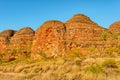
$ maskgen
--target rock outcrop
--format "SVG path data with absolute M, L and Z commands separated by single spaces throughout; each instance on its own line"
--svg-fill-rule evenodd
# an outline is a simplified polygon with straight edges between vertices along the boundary
M 94 25 L 98 25 L 97 24 L 90 20 L 91 19 L 83 14 L 77 14 L 75 15 L 65 23 L 78 23 L 76 22 L 82 23 Z
M 70 43 L 66 44 L 69 46 L 66 48 L 76 48 L 74 47 L 86 48 L 92 46 L 96 46 L 94 47 L 100 46 L 101 42 L 100 41 L 100 37 L 103 31 L 107 30 L 106 29 L 99 26 L 88 18 L 88 17 L 82 14 L 78 14 L 74 16 L 69 20 L 65 23 L 66 27 L 66 41 Z
M 76 14 L 70 19 L 64 23 L 63 23 L 59 21 L 48 21 L 44 23 L 41 27 L 39 27 L 35 34 L 35 37 L 32 48 L 32 52 L 35 53 L 37 53 L 41 55 L 41 51 L 43 51 L 47 56 L 48 57 L 55 57 L 63 55 L 62 53 L 66 53 L 68 55 L 67 53 L 70 53 L 71 50 L 75 48 L 77 48 L 81 49 L 84 54 L 89 52 L 86 52 L 88 48 L 92 47 L 106 49 L 104 48 L 116 46 L 117 40 L 115 40 L 116 38 L 116 36 L 108 30 L 100 26 L 94 22 L 88 17 L 82 14 Z M 36 54 L 32 54 L 34 55 Z
M 17 31 L 13 30 L 5 30 L 1 32 L 0 35 L 0 53 L 7 47 L 9 43 L 11 38 L 15 33 Z
M 0 52 L 3 56 L 2 57 L 3 60 L 7 61 L 12 59 L 16 59 L 15 58 L 20 56 L 21 54 L 25 53 L 29 53 L 29 55 L 31 51 L 31 47 L 34 36 L 34 32 L 35 34 L 34 30 L 28 27 L 24 27 L 26 28 L 23 28 L 17 31 L 11 30 L 6 30 L 2 32 L 1 31 L 0 38 Z
M 31 46 L 34 36 L 35 33 L 33 29 L 29 27 L 25 27 L 21 29 L 16 32 L 14 36 L 10 39 L 10 45 L 12 49 L 21 49 L 26 50 L 28 46 Z
M 119 36 L 120 36 L 120 21 L 116 21 L 118 22 L 114 22 L 114 23 L 110 25 L 109 30 L 110 32 Z
M 94 22 L 88 17 L 82 14 L 76 14 L 70 19 L 64 23 L 57 20 L 53 20 L 47 21 L 35 31 L 32 29 L 28 27 L 23 28 L 17 31 L 11 30 L 6 30 L 0 33 L 0 53 L 5 49 L 7 49 L 8 52 L 6 53 L 16 53 L 14 52 L 21 53 L 28 53 L 32 55 L 32 57 L 38 58 L 49 57 L 57 57 L 69 55 L 69 54 L 66 53 L 72 53 L 70 52 L 74 49 L 79 49 L 81 50 L 83 54 L 87 54 L 88 52 L 87 53 L 88 48 L 93 47 L 98 49 L 99 52 L 99 49 L 105 50 L 106 48 L 113 47 L 119 47 L 120 45 L 120 40 L 119 42 L 120 36 L 120 31 L 119 33 L 120 27 L 120 21 L 116 22 L 111 25 L 109 29 L 106 29 L 100 26 Z M 23 52 L 20 52 L 21 51 Z
M 13 44 L 26 43 L 28 41 L 32 41 L 33 39 L 34 34 L 34 30 L 29 27 L 24 27 L 26 28 L 23 28 L 16 32 L 16 34 L 11 38 L 10 43 Z
M 103 42 L 100 37 L 103 32 L 107 30 L 106 29 L 99 26 L 97 24 L 90 20 L 90 18 L 82 14 L 78 14 L 74 16 L 71 19 L 64 23 L 63 23 L 59 21 L 49 21 L 45 22 L 42 26 L 38 28 L 35 34 L 35 39 L 33 43 L 32 50 L 33 53 L 36 53 L 40 54 L 42 50 L 44 52 L 45 52 L 48 57 L 55 57 L 64 55 L 61 53 L 68 53 L 68 51 L 70 51 L 74 48 L 79 48 L 84 49 L 92 46 L 96 47 L 103 46 Z M 36 54 L 32 54 L 34 55 Z
M 61 21 L 51 20 L 53 21 L 48 21 L 46 22 L 40 27 L 36 30 L 35 36 L 35 40 L 33 42 L 32 51 L 33 53 L 37 53 L 40 54 L 42 50 L 43 51 L 47 54 L 47 57 L 54 57 L 59 56 L 59 53 L 64 51 L 65 47 L 65 40 L 64 35 L 65 37 L 66 28 L 64 24 L 65 23 L 59 22 Z
M 120 47 L 120 21 L 115 21 L 117 22 L 112 23 L 109 28 L 108 31 L 112 34 L 114 39 L 115 39 L 117 40 L 112 40 L 112 44 L 113 42 L 116 46 Z
M 0 36 L 7 37 L 9 38 L 13 36 L 16 32 L 15 30 L 4 30 L 4 31 L 0 33 Z

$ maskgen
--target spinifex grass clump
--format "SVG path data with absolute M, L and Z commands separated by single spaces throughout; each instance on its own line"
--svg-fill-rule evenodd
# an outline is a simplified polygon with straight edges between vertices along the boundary
M 104 72 L 103 68 L 99 65 L 97 64 L 93 64 L 95 65 L 92 65 L 86 68 L 85 72 L 86 70 L 86 72 L 90 72 L 98 74 L 99 73 L 103 73 Z
M 39 54 L 41 56 L 45 59 L 47 58 L 46 53 L 44 51 L 40 51 Z
M 118 68 L 117 61 L 116 63 L 115 59 L 107 59 L 103 62 L 102 66 L 106 68 Z

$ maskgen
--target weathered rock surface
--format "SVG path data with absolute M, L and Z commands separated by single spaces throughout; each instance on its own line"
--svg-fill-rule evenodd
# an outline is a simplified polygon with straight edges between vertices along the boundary
M 17 31 L 13 30 L 4 30 L 4 31 L 0 33 L 0 36 L 8 37 L 12 37 L 15 33 Z
M 48 21 L 44 23 L 41 27 L 38 28 L 35 34 L 35 40 L 33 41 L 32 52 L 35 53 L 41 53 L 39 52 L 44 51 L 47 55 L 49 57 L 55 57 L 60 55 L 57 53 L 63 52 L 65 48 L 65 40 L 64 42 L 65 38 L 64 37 L 66 30 L 64 23 L 60 22 L 61 21 L 51 20 L 53 21 Z
M 17 31 L 17 32 L 13 30 L 6 30 L 0 33 L 0 52 L 2 52 L 5 48 L 8 52 L 6 53 L 13 53 L 23 51 L 20 53 L 28 53 L 32 55 L 32 57 L 38 58 L 47 57 L 56 57 L 70 55 L 66 53 L 70 53 L 71 50 L 76 48 L 81 50 L 84 54 L 88 54 L 87 49 L 91 47 L 97 48 L 99 49 L 103 48 L 105 51 L 105 48 L 112 47 L 119 47 L 120 45 L 120 40 L 119 42 L 120 36 L 120 31 L 119 33 L 120 27 L 120 21 L 116 22 L 111 25 L 109 29 L 106 29 L 100 26 L 94 22 L 88 17 L 82 14 L 76 14 L 70 19 L 64 23 L 56 20 L 51 20 L 46 22 L 35 31 L 32 29 L 28 27 L 23 28 Z
M 75 15 L 65 23 L 77 23 L 78 22 L 87 24 L 96 25 L 97 25 L 97 24 L 90 20 L 91 19 L 83 14 L 77 14 Z
M 90 18 L 82 14 L 76 14 L 70 19 L 64 23 L 63 23 L 59 21 L 48 21 L 44 23 L 41 27 L 39 27 L 35 34 L 35 38 L 33 43 L 32 50 L 33 53 L 36 53 L 40 54 L 42 56 L 40 52 L 42 51 L 45 52 L 48 57 L 52 57 L 61 56 L 63 52 L 64 53 L 71 53 L 68 51 L 70 51 L 75 48 L 77 48 L 81 49 L 84 54 L 87 53 L 87 49 L 90 47 L 100 48 L 104 49 L 108 47 L 116 46 L 117 42 L 116 37 L 115 35 L 111 33 L 106 29 L 93 22 Z M 32 54 L 34 55 L 36 54 Z
M 120 21 L 115 21 L 117 22 L 112 23 L 109 28 L 108 31 L 112 33 L 114 38 L 118 39 L 116 41 L 114 40 L 113 39 L 112 43 L 117 44 L 115 45 L 119 47 L 120 45 Z
M 10 39 L 10 46 L 11 44 L 14 48 L 18 48 L 22 47 L 27 46 L 29 42 L 32 42 L 34 37 L 34 32 L 35 34 L 34 30 L 29 27 L 24 27 L 26 28 L 23 28 L 17 31 L 14 36 Z
M 65 23 L 66 27 L 66 41 L 70 43 L 66 44 L 69 46 L 66 48 L 76 48 L 74 47 L 86 48 L 92 46 L 100 46 L 101 43 L 97 41 L 100 41 L 100 37 L 103 31 L 107 30 L 106 29 L 99 26 L 88 18 L 88 17 L 82 14 L 78 14 L 74 16 L 69 20 Z
M 2 59 L 6 61 L 11 60 L 12 60 L 18 57 L 22 54 L 25 53 L 29 53 L 30 54 L 32 42 L 34 37 L 34 32 L 35 34 L 34 30 L 30 29 L 32 28 L 26 27 L 24 28 L 23 28 L 17 31 L 18 32 L 11 30 L 6 30 L 2 32 L 1 31 L 0 37 L 0 41 L 1 39 L 0 44 L 0 52 L 2 55 Z
M 114 22 L 114 23 L 110 25 L 109 30 L 111 33 L 115 34 L 120 36 L 120 21 L 116 21 L 118 22 Z
M 30 52 L 31 48 L 31 47 L 34 36 L 35 33 L 34 30 L 29 27 L 25 27 L 16 32 L 14 36 L 10 39 L 10 48 L 19 50 L 19 49 L 23 52 L 27 53 L 28 48 Z
M 1 32 L 0 35 L 0 53 L 7 47 L 10 41 L 10 38 L 14 35 L 16 31 L 14 30 L 5 30 Z

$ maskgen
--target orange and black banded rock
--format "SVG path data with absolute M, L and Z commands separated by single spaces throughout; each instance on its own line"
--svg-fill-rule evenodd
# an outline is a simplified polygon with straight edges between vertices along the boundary
M 63 53 L 61 52 L 65 51 L 65 40 L 64 35 L 65 37 L 66 28 L 64 24 L 64 23 L 61 22 L 56 20 L 50 20 L 52 21 L 48 21 L 46 22 L 36 30 L 35 37 L 34 42 L 33 40 L 32 52 L 35 53 L 41 53 L 39 52 L 44 51 L 46 53 L 47 57 L 56 57 L 61 55 L 58 53 Z

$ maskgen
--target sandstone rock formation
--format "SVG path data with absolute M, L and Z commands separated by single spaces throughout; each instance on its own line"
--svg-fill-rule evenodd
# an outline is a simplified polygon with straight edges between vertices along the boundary
M 10 39 L 10 45 L 14 46 L 14 48 L 24 47 L 24 46 L 28 45 L 28 43 L 32 41 L 34 36 L 34 32 L 35 34 L 34 30 L 29 27 L 24 27 L 26 28 L 23 28 L 17 31 L 14 36 Z
M 22 54 L 27 53 L 28 54 L 29 52 L 29 55 L 31 51 L 31 47 L 34 36 L 34 32 L 35 34 L 34 30 L 30 29 L 32 28 L 26 27 L 24 28 L 23 28 L 17 31 L 17 32 L 12 30 L 8 30 L 1 32 L 0 36 L 1 42 L 0 40 L 1 46 L 0 45 L 1 49 L 0 47 L 1 51 L 2 56 L 3 54 L 2 59 L 6 61 L 17 58 L 19 56 Z
M 45 52 L 47 55 L 47 57 L 52 57 L 59 56 L 59 54 L 57 53 L 63 52 L 65 48 L 65 41 L 64 43 L 65 38 L 64 37 L 66 30 L 64 23 L 60 22 L 61 21 L 51 20 L 53 21 L 48 21 L 44 23 L 41 27 L 38 28 L 35 34 L 35 40 L 33 42 L 33 50 L 32 48 L 33 53 L 39 53 L 39 55 L 41 51 L 45 51 Z
M 44 23 L 41 27 L 39 27 L 35 34 L 35 39 L 34 39 L 32 48 L 33 56 L 36 55 L 33 53 L 37 53 L 41 55 L 41 51 L 43 51 L 47 56 L 48 57 L 55 57 L 63 55 L 63 53 L 66 53 L 68 55 L 67 53 L 70 53 L 72 49 L 77 48 L 81 49 L 84 54 L 88 53 L 87 50 L 88 48 L 92 47 L 104 50 L 107 48 L 115 46 L 115 47 L 120 45 L 115 44 L 120 41 L 113 39 L 113 37 L 115 38 L 114 34 L 109 32 L 108 30 L 102 27 L 95 23 L 88 17 L 82 14 L 76 14 L 70 19 L 64 23 L 63 23 L 59 21 L 48 21 Z M 39 57 L 38 54 L 37 56 Z
M 114 42 L 114 44 L 117 44 L 115 45 L 120 46 L 120 21 L 115 21 L 117 22 L 112 23 L 109 28 L 108 31 L 112 33 L 114 38 L 117 38 L 116 42 L 114 39 L 112 43 Z
M 76 14 L 70 19 L 64 23 L 56 20 L 53 20 L 47 21 L 35 31 L 32 29 L 28 27 L 23 28 L 17 31 L 17 32 L 13 30 L 6 30 L 0 33 L 0 54 L 5 48 L 8 52 L 6 53 L 28 53 L 32 55 L 32 57 L 38 58 L 47 57 L 57 57 L 69 55 L 69 54 L 66 53 L 71 53 L 72 49 L 80 49 L 84 55 L 85 54 L 89 52 L 87 52 L 88 48 L 93 47 L 99 49 L 105 50 L 106 48 L 113 47 L 119 47 L 120 45 L 120 40 L 119 42 L 120 36 L 120 31 L 119 33 L 120 27 L 120 21 L 116 22 L 111 25 L 109 29 L 106 29 L 100 26 L 94 22 L 88 17 L 82 14 Z M 98 49 L 96 53 L 99 51 Z M 20 52 L 21 51 L 23 52 Z
M 75 15 L 69 20 L 65 23 L 59 22 L 61 21 L 48 21 L 44 23 L 41 27 L 39 27 L 35 34 L 35 39 L 33 43 L 32 50 L 33 53 L 37 53 L 40 54 L 41 51 L 44 51 L 48 57 L 54 56 L 53 57 L 57 56 L 61 56 L 64 52 L 66 53 L 71 50 L 73 49 L 71 48 L 79 48 L 83 49 L 93 46 L 97 47 L 102 46 L 103 46 L 103 41 L 101 41 L 100 37 L 103 31 L 107 30 L 106 29 L 99 26 L 88 18 L 88 17 L 82 14 L 79 14 Z M 36 54 L 32 54 L 34 55 Z
M 111 33 L 118 35 L 120 35 L 120 21 L 116 21 L 118 22 L 114 22 L 114 23 L 110 25 L 109 30 Z
M 92 46 L 95 46 L 96 47 L 101 45 L 102 46 L 100 41 L 100 37 L 103 31 L 107 30 L 106 29 L 99 26 L 88 18 L 88 17 L 82 14 L 79 14 L 75 15 L 69 20 L 65 23 L 66 27 L 66 34 L 67 38 L 66 38 L 67 40 L 66 41 L 70 43 L 66 44 L 69 46 L 66 48 L 70 48 L 74 47 L 72 48 L 76 47 L 85 48 Z
M 34 30 L 30 29 L 32 28 L 26 27 L 24 28 L 23 28 L 16 32 L 16 34 L 11 38 L 10 43 L 13 44 L 27 44 L 28 41 L 32 41 L 34 36 Z
M 8 38 L 12 37 L 15 33 L 17 31 L 13 30 L 4 30 L 4 31 L 0 33 L 0 36 L 8 37 Z
M 10 41 L 10 38 L 14 35 L 16 31 L 12 30 L 5 30 L 1 32 L 0 35 L 0 53 L 7 47 Z
M 83 14 L 75 14 L 72 18 L 67 21 L 66 23 L 73 23 L 78 22 L 88 24 L 97 25 L 97 24 L 90 20 L 91 19 Z

